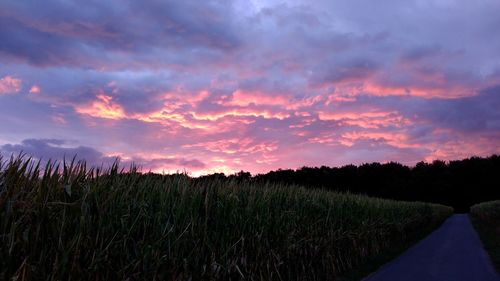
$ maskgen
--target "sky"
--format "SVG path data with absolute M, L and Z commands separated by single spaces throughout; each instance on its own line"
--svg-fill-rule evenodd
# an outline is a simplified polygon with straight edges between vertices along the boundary
M 228 174 L 243 170 L 258 173 L 279 169 L 395 161 L 408 165 L 423 161 L 459 159 L 500 153 L 500 1 L 416 0 L 360 1 L 321 0 L 267 1 L 263 0 L 175 1 L 88 0 L 83 2 L 64 0 L 0 0 L 0 153 L 5 157 L 22 152 L 41 159 L 83 158 L 93 165 L 108 164 L 118 156 L 123 164 L 134 163 L 154 172 L 188 172 L 193 175 L 221 172 Z

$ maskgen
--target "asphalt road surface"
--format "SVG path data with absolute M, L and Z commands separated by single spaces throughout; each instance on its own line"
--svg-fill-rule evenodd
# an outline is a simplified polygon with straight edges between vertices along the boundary
M 495 271 L 488 256 L 484 250 L 477 234 L 472 226 L 468 215 L 462 214 L 456 214 L 447 219 L 442 226 L 416 245 L 412 247 L 396 259 L 383 266 L 376 272 L 363 279 L 363 281 L 436 281 L 500 281 L 500 277 Z

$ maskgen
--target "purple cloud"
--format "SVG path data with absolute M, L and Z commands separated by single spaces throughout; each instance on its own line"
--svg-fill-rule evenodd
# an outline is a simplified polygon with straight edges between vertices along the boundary
M 71 159 L 76 156 L 80 159 L 84 158 L 93 165 L 108 164 L 113 162 L 113 157 L 104 157 L 103 154 L 92 148 L 84 146 L 72 147 L 63 147 L 67 143 L 63 140 L 51 139 L 26 139 L 21 142 L 21 144 L 5 144 L 0 147 L 0 151 L 5 155 L 15 155 L 24 154 L 35 157 L 38 159 L 48 160 L 50 159 L 54 160 Z
M 147 3 L 132 1 L 121 2 L 115 1 L 104 3 L 97 1 L 90 1 L 83 7 L 57 1 L 48 1 L 41 7 L 35 0 L 27 2 L 7 2 L 2 4 L 0 37 L 5 38 L 0 45 L 0 51 L 6 59 L 11 58 L 25 61 L 38 66 L 62 66 L 66 65 L 97 68 L 104 67 L 108 63 L 123 67 L 121 60 L 131 63 L 130 56 L 138 56 L 150 63 L 159 62 L 153 58 L 148 58 L 147 53 L 163 53 L 167 51 L 183 51 L 184 46 L 196 47 L 195 53 L 199 54 L 198 60 L 204 56 L 211 56 L 211 51 L 215 52 L 231 50 L 240 44 L 236 33 L 231 31 L 231 22 L 224 14 L 226 4 L 214 1 L 199 5 L 194 1 L 171 2 L 151 1 Z M 183 63 L 165 53 L 163 64 L 181 64 Z
M 127 1 L 88 1 L 83 7 L 66 1 L 5 1 L 0 4 L 0 142 L 3 152 L 23 150 L 38 155 L 58 157 L 76 152 L 96 163 L 108 161 L 106 157 L 119 156 L 125 161 L 136 161 L 156 171 L 187 167 L 196 174 L 245 170 L 260 172 L 278 168 L 294 168 L 306 165 L 339 165 L 369 161 L 397 161 L 409 164 L 422 160 L 447 159 L 498 153 L 499 126 L 500 40 L 493 35 L 500 24 L 500 3 L 485 0 L 469 4 L 450 1 L 391 1 L 381 5 L 365 1 L 273 1 Z M 61 144 L 47 140 L 67 140 Z
M 180 157 L 158 158 L 146 159 L 138 157 L 123 159 L 118 155 L 114 156 L 106 156 L 101 152 L 93 148 L 85 146 L 68 146 L 68 141 L 56 139 L 27 139 L 18 144 L 5 144 L 0 147 L 0 153 L 4 156 L 11 156 L 24 155 L 45 161 L 49 160 L 56 161 L 71 160 L 74 156 L 78 160 L 85 160 L 91 166 L 109 166 L 114 162 L 118 160 L 124 168 L 132 164 L 137 166 L 144 170 L 167 171 L 174 171 L 177 169 L 197 169 L 206 167 L 204 163 L 196 159 L 187 159 Z

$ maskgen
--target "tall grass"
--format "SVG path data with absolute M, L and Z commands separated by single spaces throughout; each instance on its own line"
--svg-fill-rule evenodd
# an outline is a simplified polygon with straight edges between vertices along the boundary
M 380 253 L 398 241 L 403 241 L 415 233 L 420 233 L 438 225 L 452 212 L 451 208 L 432 204 L 399 202 L 317 190 L 307 190 L 297 186 L 259 185 L 229 181 L 196 181 L 182 174 L 167 176 L 139 173 L 133 169 L 125 174 L 116 164 L 106 170 L 88 169 L 84 162 L 58 164 L 51 162 L 41 167 L 40 163 L 18 157 L 0 162 L 0 280 L 144 280 L 334 280 L 340 275 L 354 268 L 364 260 Z
M 499 273 L 500 271 L 500 200 L 493 201 L 477 204 L 471 207 L 471 215 L 473 224 L 479 234 L 481 239 L 493 262 Z

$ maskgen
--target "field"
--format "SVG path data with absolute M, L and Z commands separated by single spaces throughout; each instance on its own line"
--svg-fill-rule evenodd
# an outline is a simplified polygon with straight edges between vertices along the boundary
M 263 184 L 255 185 L 235 180 L 194 180 L 183 174 L 169 175 L 141 174 L 132 168 L 129 172 L 120 171 L 117 164 L 105 170 L 88 169 L 83 162 L 40 165 L 29 159 L 15 158 L 0 163 L 0 280 L 256 280 L 333 280 L 357 268 L 366 261 L 390 251 L 392 245 L 414 239 L 415 235 L 424 235 L 436 227 L 453 212 L 451 208 L 435 204 L 399 202 L 292 186 Z
M 471 206 L 471 215 L 474 226 L 478 232 L 483 243 L 499 273 L 500 271 L 500 201 L 491 201 Z

